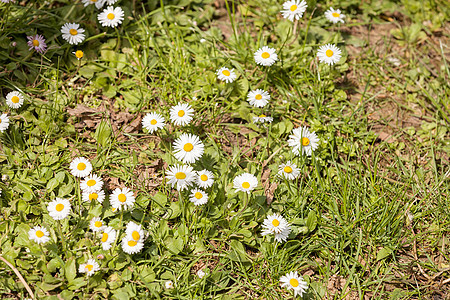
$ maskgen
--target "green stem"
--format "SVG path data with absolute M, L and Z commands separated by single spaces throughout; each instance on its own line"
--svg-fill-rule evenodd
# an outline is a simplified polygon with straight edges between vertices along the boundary
M 57 222 L 58 224 L 57 229 L 58 227 L 58 232 L 60 236 L 62 245 L 62 248 L 64 253 L 66 252 L 66 248 L 65 237 L 63 236 L 62 229 L 61 220 L 58 220 Z

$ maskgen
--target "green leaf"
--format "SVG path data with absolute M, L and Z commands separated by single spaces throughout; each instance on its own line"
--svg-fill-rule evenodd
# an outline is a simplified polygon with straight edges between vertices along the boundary
M 112 130 L 110 125 L 108 122 L 102 121 L 101 121 L 97 128 L 95 132 L 94 137 L 101 146 L 106 147 L 111 141 Z
M 47 184 L 47 192 L 50 192 L 54 190 L 59 184 L 58 180 L 55 178 L 53 178 L 49 180 Z
M 77 274 L 76 267 L 75 257 L 70 257 L 66 262 L 64 266 L 64 274 L 69 283 L 71 283 L 75 278 Z
M 376 260 L 378 261 L 386 258 L 392 254 L 393 252 L 393 250 L 388 247 L 383 247 L 385 248 L 380 249 L 377 254 Z
M 236 240 L 231 240 L 230 245 L 231 249 L 229 252 L 229 257 L 232 261 L 243 262 L 248 262 L 251 260 L 249 260 L 245 251 L 245 249 L 242 243 Z
M 308 228 L 309 232 L 311 232 L 316 228 L 317 224 L 317 217 L 315 212 L 314 211 L 310 211 L 308 214 L 307 220 L 306 221 L 306 225 Z
M 168 249 L 175 255 L 176 255 L 182 251 L 184 247 L 184 241 L 180 237 L 176 238 L 169 237 L 165 240 L 165 244 Z

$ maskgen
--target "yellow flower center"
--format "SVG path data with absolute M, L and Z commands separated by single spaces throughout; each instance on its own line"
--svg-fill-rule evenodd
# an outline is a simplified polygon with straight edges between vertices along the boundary
M 107 233 L 103 233 L 102 235 L 101 242 L 105 243 L 108 239 L 108 234 Z
M 78 49 L 75 53 L 75 56 L 79 59 L 81 59 L 84 55 L 83 51 L 79 50 Z
M 284 168 L 284 172 L 289 173 L 291 173 L 293 171 L 291 167 L 289 166 L 285 166 Z
M 271 55 L 267 52 L 263 52 L 261 55 L 262 58 L 265 59 L 269 58 L 270 56 Z
M 128 246 L 133 247 L 137 245 L 137 242 L 133 240 L 129 240 L 131 241 L 128 241 Z
M 96 221 L 94 224 L 95 227 L 100 228 L 102 226 L 102 222 L 100 221 Z
M 329 57 L 333 56 L 334 52 L 331 50 L 330 49 L 326 50 L 326 53 L 325 53 L 327 57 Z
M 71 35 L 77 35 L 78 33 L 76 29 L 70 29 L 69 32 Z
M 41 44 L 40 43 L 39 41 L 35 39 L 35 40 L 32 41 L 33 46 L 37 47 Z
M 107 17 L 109 20 L 113 20 L 115 17 L 115 15 L 113 13 L 109 13 L 107 16 Z
M 44 234 L 41 230 L 37 230 L 39 231 L 36 231 L 36 235 L 39 239 L 40 238 L 44 236 Z
M 87 181 L 87 185 L 90 187 L 94 186 L 96 184 L 96 180 L 92 179 L 91 179 Z
M 262 95 L 261 94 L 257 94 L 255 97 L 256 100 L 261 100 L 262 99 Z
M 96 3 L 98 1 L 96 0 L 91 0 L 91 2 Z
M 290 11 L 292 11 L 292 12 L 296 10 L 297 9 L 297 5 L 293 5 L 290 7 Z
M 275 227 L 278 227 L 280 223 L 277 219 L 275 219 L 272 221 L 272 225 Z
M 298 280 L 294 278 L 291 278 L 289 282 L 292 287 L 297 287 L 299 284 Z
M 203 181 L 207 181 L 208 180 L 208 176 L 204 174 L 203 173 L 200 177 L 201 180 Z
M 202 193 L 198 192 L 195 193 L 195 198 L 200 199 L 203 197 Z
M 250 186 L 249 182 L 244 182 L 243 181 L 242 186 L 244 189 L 248 189 Z
M 193 145 L 190 143 L 186 143 L 183 148 L 185 150 L 183 151 L 189 152 L 193 150 Z
M 13 96 L 11 99 L 12 102 L 14 103 L 18 103 L 20 99 L 19 98 L 18 96 Z
M 132 236 L 132 238 L 136 241 L 138 241 L 140 238 L 140 233 L 139 235 L 138 231 L 133 231 Z
M 89 264 L 87 265 L 86 265 L 85 269 L 89 271 L 89 272 L 92 271 L 93 267 L 94 266 Z
M 229 70 L 224 70 L 223 69 L 222 74 L 228 77 L 229 75 L 230 77 L 230 73 L 231 74 Z
M 125 194 L 122 193 L 118 195 L 118 200 L 123 203 L 126 202 L 127 198 Z
M 158 122 L 154 119 L 152 120 L 151 120 L 150 124 L 152 125 L 156 125 L 157 123 Z
M 186 174 L 183 172 L 178 172 L 177 174 L 176 172 L 175 178 L 178 179 L 184 179 L 186 178 Z
M 261 118 L 265 118 L 267 116 L 263 114 L 262 114 L 258 117 Z
M 60 203 L 58 203 L 55 208 L 58 212 L 60 212 L 64 209 L 64 205 Z
M 185 114 L 186 113 L 182 110 L 181 109 L 178 113 L 179 118 L 180 117 L 183 117 Z
M 89 199 L 90 201 L 95 200 L 99 199 L 98 198 L 98 194 L 96 193 L 92 193 L 90 194 L 89 195 Z
M 1 124 L 2 120 L 0 117 L 0 122 Z
M 308 146 L 310 144 L 310 140 L 308 138 L 304 137 L 303 136 L 301 140 L 302 146 Z
M 332 15 L 333 17 L 337 18 L 341 15 L 339 13 L 335 12 L 333 12 Z
M 81 162 L 81 164 L 80 162 L 77 166 L 77 169 L 81 171 L 85 170 L 86 166 L 86 164 Z

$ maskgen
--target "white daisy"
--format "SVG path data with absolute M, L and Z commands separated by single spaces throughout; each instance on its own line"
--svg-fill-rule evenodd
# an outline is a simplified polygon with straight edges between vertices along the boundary
M 98 10 L 99 9 L 102 8 L 105 2 L 105 0 L 82 0 L 82 4 L 83 3 L 85 7 L 91 4 L 94 4 Z
M 87 276 L 92 276 L 96 271 L 100 270 L 99 264 L 93 259 L 88 259 L 88 261 L 84 264 L 80 264 L 79 269 L 79 273 L 86 273 Z
M 9 116 L 8 118 L 7 114 L 4 113 L 0 115 L 0 132 L 4 132 L 9 126 Z
M 116 3 L 118 0 L 106 0 L 106 1 L 108 5 L 112 5 Z
M 31 36 L 27 36 L 28 41 L 27 44 L 30 48 L 28 49 L 31 50 L 33 49 L 39 53 L 44 53 L 47 49 L 47 44 L 45 43 L 45 39 L 43 35 L 35 34 L 37 35 Z
M 35 226 L 34 228 L 30 229 L 28 233 L 29 239 L 34 241 L 39 244 L 43 244 L 47 243 L 50 239 L 48 230 L 45 228 L 41 226 Z
M 175 158 L 185 163 L 193 163 L 200 159 L 203 154 L 204 150 L 204 145 L 197 135 L 183 133 L 180 137 L 175 140 L 173 146 L 174 150 L 173 155 L 174 153 Z
M 325 17 L 330 21 L 335 24 L 338 22 L 344 23 L 344 21 L 345 15 L 341 13 L 340 9 L 334 10 L 331 6 L 330 9 L 325 12 Z
M 64 39 L 70 44 L 76 45 L 84 41 L 86 35 L 82 33 L 86 31 L 82 28 L 80 28 L 80 25 L 75 23 L 65 23 L 61 28 L 62 35 L 63 39 Z
M 144 245 L 144 243 L 140 241 L 135 241 L 134 239 L 127 236 L 122 239 L 122 247 L 123 251 L 129 254 L 134 254 L 139 252 L 143 249 Z
M 237 77 L 234 71 L 234 69 L 231 69 L 231 70 L 225 67 L 223 67 L 216 71 L 216 75 L 217 74 L 219 80 L 224 81 L 227 83 L 232 83 Z
M 124 12 L 121 7 L 117 7 L 115 8 L 112 6 L 108 6 L 107 8 L 103 10 L 99 15 L 98 13 L 98 19 L 102 26 L 106 26 L 114 28 L 115 27 L 122 23 L 124 19 Z
M 196 183 L 199 187 L 204 188 L 208 188 L 212 186 L 214 182 L 214 177 L 213 173 L 205 169 L 201 171 L 197 171 Z
M 24 101 L 24 97 L 23 96 L 20 92 L 16 91 L 11 91 L 13 92 L 8 93 L 6 97 L 6 104 L 11 108 L 15 109 L 19 108 L 23 105 Z
M 311 132 L 305 127 L 298 127 L 300 128 L 293 129 L 292 133 L 289 137 L 288 144 L 293 148 L 292 152 L 296 155 L 300 155 L 300 153 L 310 156 L 314 150 L 318 147 L 318 142 L 320 141 L 315 132 Z
M 142 120 L 142 126 L 147 129 L 150 133 L 152 133 L 165 126 L 165 120 L 160 114 L 152 112 L 153 113 L 147 113 L 143 119 Z
M 208 202 L 208 194 L 205 192 L 199 189 L 193 189 L 191 192 L 191 194 L 189 200 L 197 206 L 205 204 Z
M 251 105 L 255 107 L 263 107 L 267 104 L 270 99 L 270 97 L 269 93 L 261 89 L 257 89 L 248 93 L 247 100 L 250 104 Z
M 72 175 L 78 177 L 86 177 L 91 173 L 92 169 L 92 165 L 88 160 L 83 157 L 76 157 L 70 164 L 69 168 Z
M 81 50 L 77 50 L 77 51 L 71 53 L 74 54 L 76 56 L 77 60 L 81 60 L 83 58 L 84 54 L 85 53 Z
M 234 188 L 238 190 L 239 191 L 250 193 L 258 184 L 258 182 L 257 178 L 253 175 L 249 173 L 244 173 L 240 175 L 235 177 L 233 181 Z
M 187 165 L 175 165 L 170 167 L 166 173 L 166 176 L 168 180 L 168 184 L 171 184 L 173 188 L 176 184 L 176 189 L 181 191 L 185 189 L 189 186 L 195 181 L 196 177 L 192 167 Z
M 307 283 L 303 280 L 302 276 L 298 275 L 297 271 L 294 272 L 292 272 L 288 273 L 280 278 L 281 286 L 282 287 L 286 287 L 288 290 L 293 289 L 294 291 L 294 296 L 300 295 L 301 298 L 308 288 L 308 287 Z
M 105 197 L 105 192 L 102 190 L 98 190 L 100 191 L 87 192 L 83 192 L 82 195 L 82 200 L 86 202 L 90 202 L 94 200 L 96 200 L 100 203 L 102 203 L 104 201 Z
M 263 46 L 263 47 L 257 50 L 254 54 L 254 58 L 256 63 L 263 66 L 270 66 L 274 64 L 278 59 L 275 49 L 267 47 L 268 46 Z
M 270 234 L 274 234 L 277 241 L 281 243 L 281 242 L 286 241 L 287 238 L 291 231 L 291 229 L 288 223 L 281 215 L 277 214 L 275 214 L 268 216 L 264 221 L 262 227 L 265 229 L 261 232 L 263 236 Z
M 129 188 L 125 187 L 123 188 L 124 189 L 116 188 L 110 196 L 110 202 L 112 207 L 119 210 L 124 209 L 129 209 L 134 205 L 135 199 L 133 193 Z
M 104 230 L 105 226 L 104 222 L 102 221 L 100 217 L 95 217 L 91 219 L 89 228 L 94 232 L 98 232 Z
M 256 123 L 270 123 L 274 120 L 272 119 L 274 118 L 266 116 L 265 114 L 262 114 L 256 117 L 253 117 L 253 122 Z
M 318 51 L 317 56 L 318 57 L 320 62 L 323 62 L 332 65 L 340 61 L 341 55 L 341 50 L 334 45 L 330 44 L 326 44 L 328 45 L 321 46 Z
M 143 242 L 144 240 L 144 231 L 142 228 L 142 226 L 131 221 L 127 224 L 126 229 L 126 231 L 125 232 L 127 237 L 133 240 L 138 242 L 139 241 Z
M 112 246 L 112 242 L 113 244 L 116 238 L 116 230 L 109 226 L 108 226 L 106 227 L 105 227 L 103 232 L 101 236 L 101 241 L 103 250 L 109 250 Z
M 56 198 L 56 199 L 49 203 L 47 207 L 50 216 L 55 220 L 60 220 L 64 219 L 70 214 L 71 210 L 71 206 L 70 201 L 66 199 Z
M 294 19 L 299 20 L 307 9 L 307 5 L 306 1 L 294 0 L 290 0 L 292 1 L 286 1 L 283 5 L 283 9 L 281 12 L 284 18 L 291 20 L 289 21 L 294 21 Z
M 103 185 L 103 181 L 100 177 L 95 174 L 91 174 L 86 177 L 80 182 L 80 187 L 83 192 L 87 192 L 89 193 L 102 190 Z
M 183 126 L 189 124 L 190 122 L 193 118 L 194 111 L 191 106 L 187 103 L 180 104 L 179 102 L 176 106 L 171 107 L 170 112 L 170 116 L 171 122 L 178 126 L 180 125 Z
M 170 280 L 169 280 L 165 282 L 165 287 L 166 289 L 170 289 L 174 288 L 174 285 L 172 281 Z
M 289 180 L 293 180 L 295 179 L 299 176 L 300 172 L 300 170 L 295 163 L 289 161 L 285 164 L 281 164 L 279 167 L 279 170 L 278 175 L 281 177 L 283 177 Z

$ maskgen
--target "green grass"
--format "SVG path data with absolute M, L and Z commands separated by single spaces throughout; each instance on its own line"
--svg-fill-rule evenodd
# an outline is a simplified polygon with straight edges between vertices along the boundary
M 448 4 L 444 1 L 384 1 L 381 6 L 374 2 L 334 1 L 325 4 L 308 1 L 308 9 L 293 34 L 293 24 L 280 16 L 281 2 L 269 0 L 244 2 L 214 1 L 150 1 L 141 3 L 123 0 L 117 4 L 125 10 L 125 21 L 115 30 L 102 28 L 96 20 L 97 9 L 68 1 L 53 1 L 48 5 L 31 2 L 26 5 L 0 3 L 0 87 L 3 97 L 12 90 L 21 90 L 26 96 L 24 107 L 11 111 L 2 99 L 2 112 L 8 112 L 12 124 L 0 137 L 1 194 L 0 199 L 0 255 L 15 267 L 39 299 L 103 298 L 124 299 L 277 299 L 293 297 L 292 292 L 280 287 L 279 277 L 296 270 L 310 285 L 305 299 L 431 299 L 448 297 L 449 255 L 449 188 L 450 119 L 448 51 Z M 197 208 L 188 201 L 189 192 L 178 193 L 164 182 L 166 169 L 177 162 L 172 153 L 172 142 L 183 132 L 198 134 L 205 145 L 205 153 L 194 169 L 210 169 L 216 178 L 208 204 Z M 118 186 L 131 188 L 137 196 L 134 208 L 121 214 L 112 212 L 108 202 L 82 203 L 78 180 L 69 173 L 69 163 L 76 156 L 89 157 L 95 172 L 103 178 L 107 196 Z M 122 251 L 119 238 L 111 251 L 103 251 L 97 238 L 89 228 L 89 220 L 96 215 L 122 233 L 129 220 L 142 224 L 149 235 L 142 253 L 129 255 Z M 183 128 L 170 125 L 152 136 L 139 126 L 146 112 L 159 111 L 168 121 L 170 105 L 188 101 L 196 111 L 193 123 Z M 287 143 L 292 128 L 305 125 L 320 136 L 320 146 L 311 157 L 295 157 Z M 271 236 L 261 237 L 262 221 L 271 213 L 281 213 L 291 224 L 293 232 L 286 243 L 277 244 Z M 0 296 L 11 299 L 31 297 L 10 266 L 0 262 Z M 79 48 L 63 42 L 58 30 L 68 20 L 81 23 L 89 37 Z M 318 46 L 335 42 L 343 51 L 343 59 L 331 69 L 315 60 Z M 70 198 L 73 208 L 70 217 L 57 223 L 48 214 L 46 205 L 56 197 Z M 248 198 L 233 189 L 233 177 L 247 171 L 257 176 L 260 185 Z M 268 69 L 256 65 L 252 54 L 264 44 L 277 49 L 280 60 Z M 258 88 L 268 90 L 272 97 L 267 109 L 254 109 L 245 101 L 248 91 Z M 301 168 L 301 176 L 293 183 L 277 179 L 278 166 L 289 159 Z M 50 48 L 44 56 L 27 51 L 26 35 L 43 34 Z M 50 231 L 51 241 L 42 247 L 27 238 L 30 227 L 43 224 Z M 322 15 L 329 6 L 341 9 L 348 17 L 344 25 L 331 26 Z M 234 68 L 239 78 L 232 84 L 219 83 L 214 72 L 222 66 Z M 78 266 L 95 257 L 102 269 L 89 278 L 78 272 Z M 273 116 L 274 122 L 267 126 L 253 125 L 251 116 L 263 113 Z M 263 186 L 277 182 L 270 205 Z M 79 62 L 71 52 L 81 48 L 86 56 Z M 71 111 L 81 104 L 98 113 Z M 196 271 L 206 267 L 205 278 L 197 278 Z M 165 289 L 166 280 L 173 280 L 175 289 Z M 391 58 L 398 59 L 400 66 L 393 65 Z

